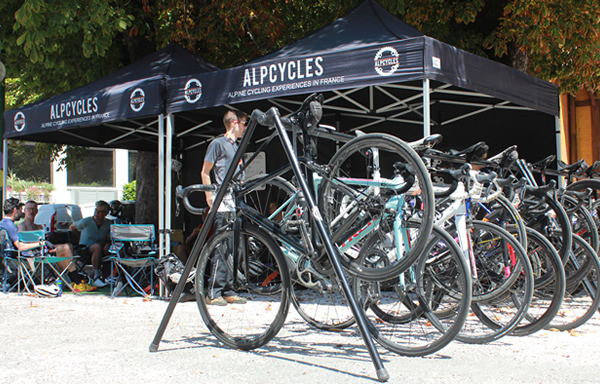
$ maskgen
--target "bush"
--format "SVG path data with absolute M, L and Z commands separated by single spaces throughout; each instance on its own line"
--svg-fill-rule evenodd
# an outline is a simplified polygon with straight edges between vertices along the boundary
M 123 186 L 123 200 L 126 201 L 135 201 L 136 199 L 136 180 L 133 181 L 129 183 L 128 183 Z
M 49 201 L 50 195 L 54 190 L 54 186 L 52 184 L 41 181 L 37 181 L 35 180 L 31 181 L 19 179 L 14 173 L 9 173 L 7 180 L 7 185 L 8 191 L 15 192 L 18 196 L 22 193 L 26 194 L 27 200 L 42 201 Z

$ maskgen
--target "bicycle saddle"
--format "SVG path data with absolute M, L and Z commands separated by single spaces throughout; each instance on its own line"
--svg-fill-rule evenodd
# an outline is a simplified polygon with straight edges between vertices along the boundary
M 585 161 L 584 159 L 580 159 L 580 160 L 574 163 L 569 165 L 562 161 L 558 161 L 557 166 L 558 164 L 558 170 L 562 172 L 567 172 L 570 174 L 575 174 L 580 175 L 584 173 L 584 171 L 588 169 L 589 167 Z
M 556 156 L 554 155 L 549 155 L 549 156 L 535 163 L 531 164 L 532 167 L 536 169 L 542 169 L 542 170 L 548 167 L 556 158 Z
M 551 181 L 547 184 L 542 186 L 536 186 L 526 185 L 525 184 L 524 189 L 526 192 L 536 196 L 542 196 L 554 190 L 556 186 L 556 184 L 555 180 L 549 180 Z
M 489 146 L 485 142 L 481 141 L 465 149 L 459 151 L 457 150 L 450 149 L 449 153 L 454 156 L 465 157 L 467 162 L 476 161 L 480 161 L 485 159 L 489 149 Z
M 597 160 L 583 172 L 588 177 L 592 178 L 600 166 L 600 160 Z

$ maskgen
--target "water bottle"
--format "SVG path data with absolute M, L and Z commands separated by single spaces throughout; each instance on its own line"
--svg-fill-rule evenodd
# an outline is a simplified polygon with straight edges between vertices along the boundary
M 56 282 L 55 282 L 58 288 L 58 297 L 62 296 L 62 287 L 63 283 L 61 279 L 57 279 Z

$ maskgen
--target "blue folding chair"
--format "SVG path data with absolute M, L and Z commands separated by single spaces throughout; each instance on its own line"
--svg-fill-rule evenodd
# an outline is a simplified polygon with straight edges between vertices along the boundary
M 24 289 L 29 293 L 35 293 L 35 286 L 39 284 L 44 284 L 44 274 L 41 265 L 41 259 L 43 252 L 45 235 L 43 230 L 37 230 L 35 231 L 20 231 L 18 234 L 18 241 L 19 245 L 23 244 L 28 245 L 34 245 L 34 247 L 24 251 L 20 250 L 20 246 L 17 252 L 18 266 L 18 279 L 23 282 Z M 20 283 L 17 290 L 20 294 Z
M 32 244 L 38 245 L 26 251 L 18 250 L 18 263 L 20 275 L 23 280 L 25 290 L 31 293 L 30 286 L 35 291 L 36 284 L 43 284 L 56 281 L 61 280 L 64 286 L 75 292 L 67 275 L 69 268 L 74 262 L 74 257 L 60 257 L 49 254 L 45 243 L 45 234 L 43 230 L 37 230 L 35 231 L 22 231 L 18 233 L 18 239 L 19 243 Z M 64 261 L 69 261 L 69 264 L 60 272 L 55 265 Z
M 154 295 L 154 270 L 157 263 L 157 256 L 155 240 L 155 232 L 154 225 L 150 224 L 112 224 L 110 233 L 111 241 L 110 253 L 111 267 L 113 275 L 116 269 L 119 274 L 119 279 L 111 278 L 111 297 L 115 297 L 125 290 L 129 288 L 138 294 L 144 296 L 148 294 Z
M 1 264 L 2 268 L 1 274 L 2 290 L 5 293 L 13 291 L 18 288 L 19 283 L 18 262 L 18 253 L 11 241 L 5 229 L 0 229 L 0 252 L 2 260 Z

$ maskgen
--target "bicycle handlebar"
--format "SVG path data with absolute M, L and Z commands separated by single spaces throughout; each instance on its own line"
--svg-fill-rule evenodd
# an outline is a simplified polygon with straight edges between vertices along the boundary
M 195 184 L 185 187 L 185 188 L 180 185 L 176 186 L 176 197 L 182 200 L 186 210 L 193 214 L 197 215 L 201 215 L 205 213 L 205 208 L 199 208 L 192 205 L 189 201 L 189 195 L 195 192 L 214 192 L 218 189 L 216 185 Z

